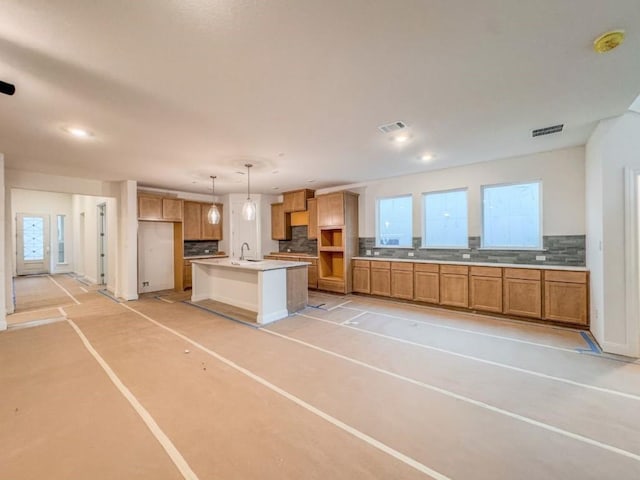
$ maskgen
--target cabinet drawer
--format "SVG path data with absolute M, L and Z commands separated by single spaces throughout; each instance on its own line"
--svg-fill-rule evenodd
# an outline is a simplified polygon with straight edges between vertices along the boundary
M 548 281 L 562 282 L 573 283 L 578 283 L 582 284 L 587 283 L 587 272 L 566 271 L 550 270 L 546 270 L 545 273 L 545 280 Z
M 519 279 L 528 280 L 541 280 L 541 270 L 532 269 L 516 268 L 504 268 L 504 277 L 507 278 Z
M 498 267 L 471 266 L 470 270 L 470 274 L 473 276 L 496 277 L 502 277 L 502 269 Z
M 397 271 L 404 271 L 413 272 L 413 263 L 405 262 L 391 262 L 391 269 Z
M 370 261 L 362 260 L 353 260 L 353 266 L 356 267 L 365 268 L 369 268 L 370 266 Z
M 441 267 L 437 264 L 416 263 L 415 262 L 414 267 L 415 272 L 425 272 L 438 273 L 439 271 L 439 267 Z
M 469 267 L 468 266 L 456 265 L 449 265 L 443 264 L 441 265 L 440 266 L 440 273 L 447 274 L 464 274 L 464 275 L 468 274 Z
M 371 264 L 371 269 L 382 270 L 390 270 L 390 262 L 386 261 L 372 261 Z
M 345 293 L 345 283 L 342 281 L 322 279 L 318 279 L 318 288 L 322 290 L 331 291 L 341 293 Z

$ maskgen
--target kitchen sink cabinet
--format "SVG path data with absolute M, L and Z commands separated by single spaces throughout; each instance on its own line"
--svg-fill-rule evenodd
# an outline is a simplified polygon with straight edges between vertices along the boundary
M 503 289 L 502 268 L 496 267 L 486 267 L 472 266 L 470 269 L 470 283 L 469 308 L 476 310 L 501 313 L 503 309 Z
M 414 293 L 414 272 L 413 263 L 403 262 L 391 262 L 391 296 L 395 298 L 406 299 L 410 300 L 413 299 Z
M 440 300 L 439 285 L 439 264 L 424 264 L 416 263 L 414 267 L 414 295 L 413 299 L 417 301 L 438 304 Z
M 468 284 L 469 280 L 468 271 L 469 267 L 458 265 L 440 265 L 440 304 L 450 306 L 468 308 Z

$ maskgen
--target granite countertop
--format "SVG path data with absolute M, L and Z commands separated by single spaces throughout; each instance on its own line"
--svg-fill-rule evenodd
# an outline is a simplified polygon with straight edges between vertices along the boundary
M 211 258 L 225 258 L 229 256 L 224 253 L 219 253 L 217 254 L 209 254 L 190 256 L 188 256 L 182 257 L 186 260 L 196 259 Z
M 382 261 L 418 263 L 437 264 L 476 266 L 510 268 L 521 268 L 547 270 L 587 271 L 587 268 L 583 266 L 564 266 L 560 265 L 514 264 L 483 262 L 464 262 L 432 260 L 382 257 L 363 256 L 365 257 L 351 257 L 355 260 Z
M 306 266 L 310 264 L 306 262 L 301 262 L 274 260 L 265 260 L 255 261 L 232 259 L 231 258 L 215 259 L 210 258 L 208 259 L 201 259 L 195 260 L 191 263 L 195 264 L 226 269 L 235 269 L 253 271 L 257 271 L 255 272 L 290 268 Z
M 300 252 L 272 252 L 268 254 L 271 255 L 284 256 L 303 257 L 314 258 L 318 258 L 318 256 L 312 254 Z

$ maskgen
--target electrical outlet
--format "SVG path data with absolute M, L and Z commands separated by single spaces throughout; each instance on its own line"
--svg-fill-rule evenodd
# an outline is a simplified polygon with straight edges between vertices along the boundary
M 210 253 L 210 250 L 206 249 L 204 251 L 205 255 L 206 254 Z
M 465 259 L 470 259 L 470 254 L 466 253 L 464 253 L 463 255 L 462 253 L 462 258 Z
M 149 282 L 148 281 L 144 281 L 142 285 L 144 286 L 142 287 L 146 287 L 149 286 Z
M 544 255 L 536 255 L 536 258 L 535 256 L 536 261 L 544 261 L 546 260 L 546 256 Z
M 366 255 L 369 256 L 370 256 L 372 252 L 370 251 L 372 250 L 366 250 Z
M 408 252 L 408 257 L 414 257 L 415 255 L 415 253 L 413 252 Z
M 379 253 L 381 252 L 376 251 L 372 254 L 375 256 L 379 256 Z

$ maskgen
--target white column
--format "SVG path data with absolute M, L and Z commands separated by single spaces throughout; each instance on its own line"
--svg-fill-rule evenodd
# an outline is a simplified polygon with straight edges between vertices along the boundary
M 0 278 L 2 278 L 3 291 L 0 295 L 0 330 L 6 330 L 7 326 L 6 315 L 13 312 L 13 308 L 12 273 L 11 268 L 7 268 L 6 259 L 10 258 L 11 242 L 10 234 L 11 230 L 11 215 L 10 188 L 5 192 L 4 165 L 4 155 L 0 152 L 0 255 Z
M 116 284 L 116 296 L 128 300 L 134 300 L 138 298 L 137 287 L 137 229 L 138 225 L 137 218 L 137 185 L 136 181 L 127 180 L 120 183 L 120 190 L 118 206 L 119 221 L 118 236 L 118 254 Z

